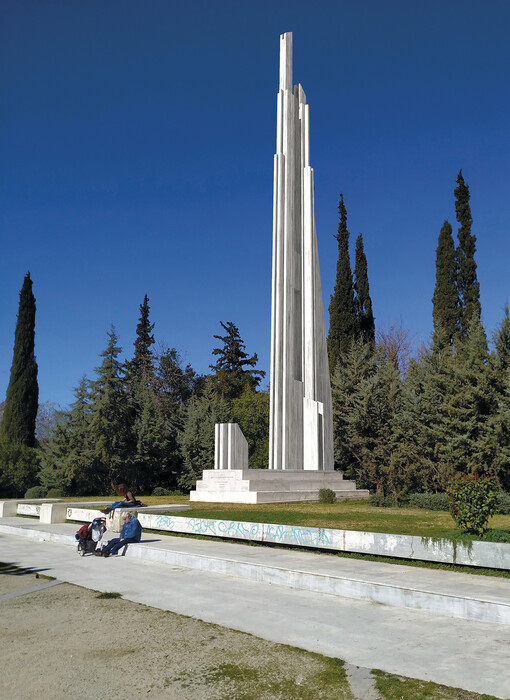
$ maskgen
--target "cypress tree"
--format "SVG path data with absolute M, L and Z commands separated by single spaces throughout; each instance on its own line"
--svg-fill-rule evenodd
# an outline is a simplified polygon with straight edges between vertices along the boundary
M 368 343 L 373 346 L 375 343 L 375 325 L 369 288 L 367 262 L 364 250 L 362 235 L 361 234 L 356 238 L 355 259 L 355 280 L 354 287 L 356 294 L 355 305 L 359 337 L 364 343 Z
M 457 179 L 458 186 L 454 189 L 456 217 L 460 225 L 458 232 L 459 244 L 457 248 L 458 273 L 457 282 L 460 301 L 460 325 L 463 336 L 467 337 L 471 323 L 475 320 L 480 320 L 481 312 L 479 297 L 479 284 L 477 280 L 476 265 L 474 258 L 476 250 L 476 236 L 471 233 L 472 219 L 469 201 L 470 201 L 469 186 L 465 183 L 461 169 Z
M 39 396 L 37 377 L 38 370 L 34 352 L 35 330 L 35 315 L 36 309 L 35 298 L 32 291 L 32 281 L 27 271 L 20 294 L 19 309 L 15 333 L 14 352 L 9 385 L 7 390 L 5 407 L 2 421 L 0 427 L 0 439 L 7 443 L 30 447 L 35 447 L 35 428 Z
M 452 228 L 448 221 L 445 221 L 440 231 L 436 253 L 436 281 L 434 293 L 432 300 L 433 304 L 433 315 L 434 329 L 433 342 L 434 350 L 438 351 L 446 347 L 452 347 L 459 331 L 459 302 L 457 290 L 457 265 L 455 249 L 452 233 Z
M 336 282 L 329 306 L 329 332 L 327 342 L 330 372 L 333 376 L 337 364 L 342 354 L 347 353 L 356 335 L 356 322 L 353 281 L 349 255 L 349 232 L 347 228 L 347 212 L 344 203 L 343 194 L 341 194 L 338 209 L 340 218 L 338 228 L 338 232 L 335 236 L 338 243 L 338 253 L 336 277 Z

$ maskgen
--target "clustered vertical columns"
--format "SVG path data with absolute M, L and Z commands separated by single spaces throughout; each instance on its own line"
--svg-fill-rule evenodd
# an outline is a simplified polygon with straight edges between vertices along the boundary
M 229 469 L 233 469 L 248 470 L 248 444 L 238 424 L 228 423 L 228 424 L 215 424 L 215 459 L 214 468 L 218 470 Z
M 309 164 L 309 109 L 301 84 L 292 89 L 292 32 L 280 36 L 280 79 L 277 106 L 277 145 L 274 163 L 273 250 L 270 415 L 270 444 L 269 467 L 275 469 L 329 470 L 334 468 L 333 456 L 332 407 L 314 213 L 314 187 L 313 170 Z

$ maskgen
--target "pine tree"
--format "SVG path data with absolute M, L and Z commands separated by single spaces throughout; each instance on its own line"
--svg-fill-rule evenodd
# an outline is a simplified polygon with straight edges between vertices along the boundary
M 145 381 L 150 381 L 153 375 L 153 356 L 151 348 L 155 341 L 152 332 L 154 328 L 154 323 L 150 324 L 149 317 L 150 307 L 149 307 L 147 294 L 145 294 L 143 303 L 140 306 L 140 317 L 136 329 L 136 338 L 134 344 L 135 351 L 133 359 L 126 363 L 126 373 L 128 382 L 143 377 Z
M 502 381 L 505 381 L 505 375 L 510 372 L 510 319 L 508 302 L 504 304 L 504 315 L 498 330 L 494 335 L 494 351 L 492 357 L 493 364 L 500 375 Z
M 175 433 L 165 420 L 164 407 L 159 401 L 154 387 L 138 380 L 135 385 L 133 400 L 136 406 L 131 439 L 132 446 L 127 464 L 133 485 L 145 492 L 150 492 L 155 486 L 175 487 L 173 473 L 176 446 L 175 441 Z
M 440 231 L 436 253 L 436 281 L 434 293 L 432 300 L 433 304 L 433 314 L 434 328 L 433 343 L 435 352 L 447 347 L 452 348 L 459 331 L 459 302 L 457 288 L 457 265 L 455 249 L 452 233 L 452 228 L 448 221 L 445 221 Z
M 364 250 L 362 234 L 356 238 L 355 259 L 355 278 L 354 289 L 356 293 L 355 304 L 358 332 L 358 336 L 364 342 L 373 346 L 375 342 L 375 325 L 369 288 L 367 265 L 367 260 Z
M 476 236 L 471 233 L 472 222 L 469 188 L 465 182 L 461 170 L 457 179 L 457 186 L 454 191 L 455 199 L 456 218 L 460 225 L 458 232 L 459 244 L 457 248 L 458 274 L 457 280 L 460 303 L 460 325 L 463 336 L 467 337 L 470 325 L 473 320 L 480 320 L 481 312 L 479 297 L 479 284 L 477 280 L 476 263 L 474 258 L 476 250 Z
M 425 394 L 421 412 L 422 427 L 428 434 L 427 440 L 433 451 L 433 460 L 437 468 L 440 485 L 444 488 L 448 478 L 459 472 L 470 474 L 501 473 L 506 458 L 498 437 L 498 420 L 499 409 L 497 388 L 489 365 L 485 333 L 480 321 L 475 318 L 470 327 L 468 335 L 461 353 L 435 353 L 430 359 L 430 367 L 425 380 Z
M 334 432 L 334 447 L 335 469 L 341 470 L 347 478 L 355 479 L 358 460 L 352 449 L 350 438 L 350 420 L 360 385 L 375 374 L 377 368 L 374 355 L 369 345 L 356 341 L 351 347 L 344 357 L 342 363 L 337 364 L 332 380 L 333 420 Z
M 396 420 L 401 410 L 402 400 L 402 387 L 399 373 L 395 367 L 383 357 L 377 357 L 370 346 L 364 343 L 355 343 L 342 364 L 338 366 L 333 381 L 335 444 L 335 464 L 342 467 L 341 459 L 348 464 L 347 474 L 357 479 L 360 485 L 375 487 L 378 494 L 392 496 L 394 503 L 398 503 L 399 494 L 406 489 L 406 473 L 400 469 L 401 463 L 394 458 L 399 448 L 396 430 Z
M 38 405 L 38 389 L 37 374 L 38 370 L 34 352 L 35 332 L 35 314 L 36 310 L 35 299 L 32 290 L 32 281 L 27 271 L 20 294 L 19 309 L 15 333 L 14 352 L 9 385 L 7 390 L 5 407 L 2 421 L 0 425 L 0 439 L 6 443 L 30 447 L 35 447 L 35 428 Z
M 199 379 L 189 362 L 185 367 L 179 354 L 175 348 L 165 348 L 157 355 L 156 362 L 156 382 L 158 391 L 164 402 L 172 413 L 176 409 L 185 405 L 191 396 L 196 384 Z
M 257 353 L 250 357 L 245 351 L 245 345 L 240 336 L 237 326 L 231 322 L 224 323 L 220 322 L 227 334 L 226 336 L 213 335 L 217 339 L 223 342 L 223 347 L 213 349 L 212 354 L 219 356 L 216 364 L 209 367 L 215 372 L 214 377 L 216 390 L 228 399 L 239 397 L 248 383 L 254 390 L 265 375 L 263 370 L 247 369 L 255 367 L 258 360 Z
M 494 348 L 490 358 L 490 365 L 492 369 L 497 396 L 498 408 L 497 415 L 494 420 L 502 463 L 500 475 L 501 482 L 506 491 L 510 491 L 510 320 L 508 302 L 504 308 L 504 316 L 493 338 Z
M 49 440 L 43 451 L 42 466 L 39 476 L 41 483 L 48 488 L 58 488 L 64 495 L 76 495 L 83 496 L 101 493 L 105 483 L 105 475 L 98 469 L 93 452 L 94 445 L 90 427 L 92 415 L 92 399 L 90 382 L 83 376 L 74 392 L 75 399 L 69 410 L 60 413 Z
M 93 454 L 96 470 L 104 489 L 109 489 L 122 482 L 130 483 L 135 489 L 137 485 L 137 474 L 132 472 L 129 456 L 132 452 L 130 426 L 122 363 L 117 359 L 122 349 L 117 345 L 118 339 L 113 326 L 108 334 L 108 346 L 100 355 L 104 361 L 96 370 L 97 378 L 93 383 L 93 399 L 90 429 L 91 439 L 94 445 Z
M 329 332 L 327 341 L 329 365 L 332 376 L 341 356 L 347 352 L 356 337 L 356 322 L 353 280 L 349 255 L 349 232 L 347 228 L 347 213 L 344 201 L 343 194 L 341 194 L 338 209 L 340 218 L 338 228 L 338 232 L 335 237 L 338 243 L 338 255 L 335 287 L 329 306 Z
M 189 490 L 194 486 L 197 479 L 201 478 L 203 469 L 214 469 L 214 452 L 215 424 L 231 421 L 231 411 L 229 401 L 215 391 L 212 385 L 208 384 L 202 396 L 192 396 L 186 408 L 182 431 L 179 434 L 179 441 L 183 462 L 183 470 L 178 482 L 182 488 Z

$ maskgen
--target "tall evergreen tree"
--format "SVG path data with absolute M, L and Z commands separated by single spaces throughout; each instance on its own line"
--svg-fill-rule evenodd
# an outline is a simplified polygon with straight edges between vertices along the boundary
M 498 394 L 493 374 L 489 368 L 485 332 L 479 320 L 475 319 L 470 326 L 469 333 L 461 353 L 434 353 L 429 360 L 430 366 L 424 381 L 424 396 L 421 407 L 421 424 L 433 453 L 433 460 L 438 471 L 439 483 L 444 489 L 447 478 L 460 471 L 468 474 L 501 473 L 506 457 L 498 436 L 499 413 Z
M 435 351 L 439 351 L 446 347 L 452 347 L 459 333 L 459 302 L 457 288 L 457 264 L 455 248 L 452 233 L 452 228 L 448 221 L 445 221 L 440 231 L 436 253 L 436 281 L 434 293 L 432 300 L 433 304 L 433 318 L 434 326 L 433 345 Z
M 460 169 L 457 180 L 457 186 L 454 190 L 456 217 L 460 225 L 458 232 L 459 244 L 457 248 L 458 274 L 457 280 L 460 303 L 460 325 L 463 336 L 467 337 L 472 320 L 480 320 L 481 312 L 479 297 L 479 284 L 477 280 L 476 263 L 474 258 L 476 250 L 476 236 L 471 233 L 472 221 L 469 188 L 465 182 Z
M 146 381 L 150 381 L 153 371 L 153 357 L 151 347 L 155 342 L 152 333 L 154 327 L 154 323 L 150 323 L 149 316 L 150 308 L 148 302 L 148 297 L 146 293 L 143 302 L 140 306 L 140 316 L 136 331 L 136 338 L 134 344 L 135 352 L 132 360 L 126 363 L 126 372 L 128 381 L 143 377 Z
M 38 370 L 34 352 L 35 336 L 35 314 L 36 310 L 35 299 L 32 290 L 32 281 L 27 271 L 20 294 L 19 309 L 15 333 L 14 352 L 9 385 L 7 390 L 5 407 L 2 421 L 0 425 L 0 440 L 10 444 L 31 447 L 35 447 L 35 429 L 38 406 L 38 387 L 37 376 Z
M 358 337 L 364 342 L 373 346 L 375 342 L 375 325 L 369 288 L 367 262 L 366 256 L 364 250 L 362 234 L 356 238 L 355 259 L 355 278 L 354 289 L 356 293 L 355 304 L 358 332 Z
M 504 309 L 504 316 L 493 338 L 494 348 L 490 360 L 490 365 L 492 369 L 497 396 L 499 410 L 494 422 L 500 448 L 500 453 L 503 458 L 500 479 L 505 489 L 510 492 L 510 319 L 508 303 L 506 303 Z
M 493 363 L 502 379 L 510 372 L 510 319 L 508 302 L 504 305 L 504 315 L 499 328 L 494 335 L 494 350 L 492 358 Z
M 204 469 L 212 469 L 214 465 L 214 455 L 215 423 L 229 422 L 231 418 L 230 402 L 221 394 L 214 390 L 212 385 L 208 384 L 202 396 L 193 395 L 186 406 L 183 428 L 179 435 L 179 441 L 183 462 L 183 469 L 178 481 L 181 487 L 188 490 L 192 488 Z
M 172 412 L 185 405 L 191 396 L 198 378 L 195 372 L 190 364 L 184 365 L 180 356 L 175 348 L 168 348 L 164 347 L 158 354 L 156 360 L 156 379 L 158 391 L 168 409 Z
M 128 407 L 124 381 L 123 366 L 118 357 L 122 349 L 117 345 L 118 339 L 113 325 L 108 335 L 108 346 L 100 355 L 103 359 L 102 364 L 96 370 L 97 378 L 93 383 L 93 398 L 90 434 L 94 446 L 93 453 L 95 469 L 102 480 L 103 488 L 108 489 L 121 482 L 127 482 L 137 487 L 136 474 L 130 473 L 128 466 L 131 449 L 130 440 L 130 422 L 128 418 Z
M 399 373 L 392 363 L 374 354 L 373 349 L 366 343 L 354 343 L 345 358 L 345 362 L 337 366 L 332 385 L 334 399 L 335 463 L 342 468 L 344 463 L 349 476 L 353 475 L 362 485 L 375 487 L 379 495 L 391 495 L 396 505 L 399 495 L 406 487 L 406 473 L 401 470 L 401 461 L 395 458 L 399 448 L 400 439 L 396 432 L 396 420 L 401 410 L 402 398 L 402 386 Z
M 78 495 L 83 496 L 101 493 L 105 483 L 104 474 L 97 470 L 93 454 L 93 444 L 90 426 L 92 414 L 90 382 L 83 376 L 74 392 L 75 400 L 68 411 L 60 413 L 48 443 L 43 449 L 42 466 L 39 476 L 41 483 L 48 488 L 57 488 L 65 495 Z
M 255 367 L 258 361 L 257 353 L 250 357 L 245 351 L 245 345 L 240 336 L 238 327 L 233 322 L 220 322 L 227 334 L 223 336 L 215 335 L 213 337 L 223 342 L 223 347 L 213 349 L 212 354 L 218 356 L 217 363 L 209 367 L 215 372 L 214 379 L 216 388 L 225 398 L 230 399 L 239 397 L 248 383 L 254 390 L 266 373 L 262 370 L 250 369 Z
M 329 306 L 329 332 L 327 342 L 330 373 L 333 375 L 340 357 L 348 351 L 356 336 L 356 322 L 353 281 L 349 253 L 349 232 L 347 228 L 347 213 L 342 193 L 338 207 L 339 218 L 338 232 L 335 236 L 338 243 L 338 255 L 335 287 Z

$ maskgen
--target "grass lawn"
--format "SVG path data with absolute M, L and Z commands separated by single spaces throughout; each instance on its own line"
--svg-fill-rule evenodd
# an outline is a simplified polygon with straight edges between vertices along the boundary
M 145 496 L 140 499 L 148 505 L 159 505 L 170 503 L 191 505 L 192 510 L 182 513 L 182 517 L 190 517 L 306 526 L 311 527 L 339 529 L 409 535 L 467 541 L 479 538 L 464 534 L 455 525 L 449 513 L 442 511 L 434 511 L 412 508 L 380 508 L 372 506 L 364 501 L 345 501 L 333 504 L 303 503 L 250 505 L 245 504 L 205 503 L 189 502 L 189 496 Z M 510 542 L 510 515 L 495 515 L 489 521 L 489 529 L 506 532 Z M 108 500 L 108 495 L 83 498 L 68 498 L 67 501 L 79 501 Z

